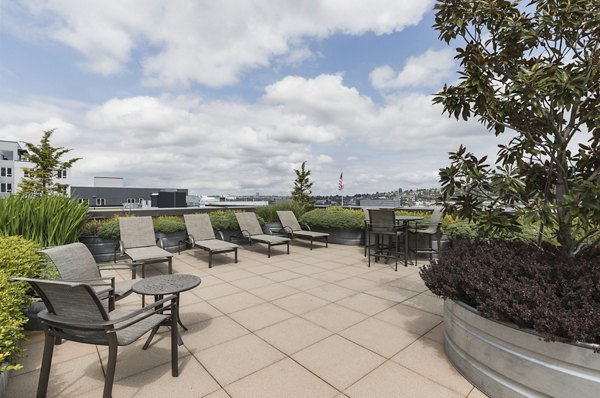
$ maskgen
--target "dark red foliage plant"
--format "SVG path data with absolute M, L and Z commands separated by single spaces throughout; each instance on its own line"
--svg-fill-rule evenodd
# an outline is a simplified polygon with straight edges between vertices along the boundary
M 548 340 L 568 342 L 582 342 L 600 344 L 600 249 L 590 249 L 575 258 L 563 258 L 556 247 L 540 247 L 517 241 L 490 240 L 486 241 L 459 241 L 451 248 L 443 252 L 440 257 L 421 269 L 420 274 L 428 288 L 435 294 L 441 297 L 463 302 L 477 309 L 484 318 L 513 323 L 520 327 L 533 329 Z

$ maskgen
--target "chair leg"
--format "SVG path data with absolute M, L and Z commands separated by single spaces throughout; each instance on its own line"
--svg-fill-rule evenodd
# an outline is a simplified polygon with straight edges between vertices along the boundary
M 291 254 L 290 253 L 290 249 L 289 251 L 290 245 L 289 240 L 287 243 L 287 255 Z M 311 249 L 312 251 L 312 247 L 311 245 Z
M 432 243 L 432 236 L 430 235 L 428 235 L 429 241 L 429 250 L 430 256 L 429 254 L 430 261 L 432 260 L 433 256 L 432 250 L 433 252 Z
M 313 239 L 311 236 L 310 241 L 310 249 L 312 252 L 313 246 Z
M 328 248 L 328 237 L 326 236 L 325 238 L 326 248 Z
M 172 257 L 169 257 L 168 260 L 168 274 L 172 274 Z
M 270 258 L 271 254 L 271 245 L 272 244 L 268 243 L 268 258 Z
M 178 366 L 178 306 L 179 304 L 176 298 L 173 303 L 173 307 L 171 309 L 171 351 L 172 373 L 172 377 L 178 377 L 179 373 Z
M 209 250 L 209 268 L 212 268 L 212 252 L 213 251 Z
M 236 247 L 234 250 L 234 260 L 236 264 L 238 261 L 238 252 Z
M 49 376 L 50 372 L 55 340 L 54 336 L 51 336 L 49 332 L 48 327 L 44 325 L 45 340 L 44 347 L 42 362 L 38 386 L 37 394 L 37 398 L 45 398 L 47 394 L 47 389 L 49 380 Z
M 105 379 L 105 383 L 104 387 L 103 398 L 111 398 L 116 368 L 116 364 L 118 347 L 116 333 L 112 332 L 108 334 L 107 332 L 109 353 Z

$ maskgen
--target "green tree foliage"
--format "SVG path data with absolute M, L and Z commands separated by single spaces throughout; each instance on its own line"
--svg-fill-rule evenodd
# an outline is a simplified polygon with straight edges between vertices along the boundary
M 67 184 L 62 184 L 57 181 L 57 174 L 69 170 L 76 161 L 80 160 L 80 158 L 75 158 L 62 162 L 61 157 L 72 150 L 61 147 L 54 147 L 50 145 L 50 139 L 55 130 L 48 130 L 44 132 L 39 145 L 26 142 L 24 144 L 28 151 L 28 160 L 36 165 L 31 168 L 23 168 L 27 176 L 23 179 L 19 185 L 21 195 L 33 195 L 37 196 L 51 194 L 65 194 L 68 186 Z
M 310 179 L 310 170 L 306 169 L 306 160 L 301 165 L 300 169 L 295 169 L 296 178 L 294 182 L 294 187 L 291 193 L 293 201 L 298 203 L 305 211 L 313 207 L 315 199 L 311 196 L 312 192 L 311 190 L 313 183 Z
M 458 84 L 444 87 L 436 96 L 433 102 L 442 104 L 449 115 L 466 120 L 475 117 L 497 135 L 510 131 L 514 136 L 507 145 L 500 147 L 494 167 L 462 147 L 450 155 L 451 166 L 440 170 L 443 199 L 448 201 L 447 210 L 476 221 L 490 231 L 501 229 L 518 232 L 522 229 L 518 216 L 506 209 L 519 209 L 526 218 L 539 222 L 541 235 L 550 231 L 555 235 L 565 257 L 574 257 L 587 245 L 597 244 L 600 239 L 600 6 L 599 0 L 541 1 L 526 1 L 484 0 L 477 1 L 445 0 L 436 3 L 435 28 L 443 42 L 457 44 L 456 57 L 462 68 Z

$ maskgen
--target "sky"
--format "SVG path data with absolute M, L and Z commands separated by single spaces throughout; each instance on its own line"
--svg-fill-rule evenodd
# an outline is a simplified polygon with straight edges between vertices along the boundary
M 92 186 L 94 176 L 123 177 L 126 187 L 187 188 L 191 194 L 286 195 L 292 190 L 296 170 L 304 160 L 311 173 L 314 195 L 338 194 L 338 178 L 343 171 L 346 194 L 438 187 L 438 169 L 449 164 L 448 155 L 462 144 L 479 155 L 495 155 L 499 140 L 475 120 L 457 121 L 443 114 L 441 106 L 431 104 L 433 96 L 446 83 L 456 82 L 459 67 L 454 59 L 454 49 L 439 41 L 435 30 L 432 0 L 219 0 L 120 0 L 0 0 L 0 140 L 39 143 L 43 130 L 56 129 L 51 144 L 73 149 L 66 157 L 81 157 L 71 171 L 71 185 Z

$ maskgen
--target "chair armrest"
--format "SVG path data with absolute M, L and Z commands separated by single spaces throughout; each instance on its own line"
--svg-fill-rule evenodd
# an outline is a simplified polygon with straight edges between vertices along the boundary
M 115 277 L 99 277 L 99 278 L 77 279 L 73 279 L 63 280 L 66 282 L 74 282 L 86 284 L 90 286 L 99 286 L 110 285 L 114 287 L 114 285 Z
M 165 246 L 163 238 L 160 238 L 156 239 L 156 241 L 158 245 L 158 247 L 159 247 L 164 250 L 165 248 Z
M 302 229 L 303 227 L 307 229 L 305 230 L 312 231 L 309 225 L 307 224 L 300 224 Z
M 176 295 L 170 295 L 162 299 L 139 309 L 126 314 L 118 318 L 103 321 L 79 322 L 70 320 L 67 322 L 61 317 L 49 313 L 47 310 L 40 312 L 38 316 L 42 319 L 52 323 L 53 325 L 92 330 L 105 330 L 112 327 L 117 330 L 123 329 L 144 319 L 150 316 L 163 311 L 176 305 Z M 114 328 L 113 326 L 118 323 L 120 324 L 118 328 Z M 165 305 L 169 300 L 172 303 Z
M 293 229 L 290 227 L 286 225 L 285 227 L 284 225 L 281 231 L 283 231 L 285 233 L 293 236 Z
M 241 233 L 244 238 L 249 239 L 251 238 L 251 233 L 250 235 L 249 231 L 245 230 L 241 230 Z
M 216 232 L 217 239 L 223 240 L 224 241 L 225 240 L 224 235 L 222 232 L 222 231 L 219 230 L 217 231 Z
M 125 251 L 124 242 L 121 240 L 119 240 L 119 247 L 120 255 L 123 256 L 125 255 Z

